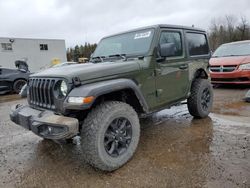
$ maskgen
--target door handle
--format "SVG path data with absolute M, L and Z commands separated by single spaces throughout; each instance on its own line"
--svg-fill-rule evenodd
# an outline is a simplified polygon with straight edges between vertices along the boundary
M 183 65 L 179 66 L 179 69 L 183 70 L 188 68 L 188 65 Z

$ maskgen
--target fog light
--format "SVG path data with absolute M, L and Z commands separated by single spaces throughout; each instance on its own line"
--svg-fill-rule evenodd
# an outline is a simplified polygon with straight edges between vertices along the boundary
M 63 133 L 66 129 L 64 127 L 56 126 L 45 125 L 41 125 L 40 127 L 39 125 L 38 132 L 39 134 L 43 136 L 57 135 L 58 134 Z

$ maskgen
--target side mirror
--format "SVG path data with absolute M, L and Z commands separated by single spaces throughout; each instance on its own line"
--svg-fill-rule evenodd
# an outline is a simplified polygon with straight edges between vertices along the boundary
M 176 51 L 176 48 L 174 43 L 164 43 L 160 45 L 160 49 L 159 53 L 160 51 L 160 56 L 163 57 L 167 57 L 174 56 Z

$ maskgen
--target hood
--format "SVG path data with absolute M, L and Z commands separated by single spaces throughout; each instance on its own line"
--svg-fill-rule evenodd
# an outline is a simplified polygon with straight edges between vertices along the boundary
M 246 63 L 250 63 L 250 56 L 235 56 L 231 57 L 220 57 L 214 58 L 212 57 L 209 62 L 211 66 L 215 66 L 228 65 L 238 65 Z
M 109 76 L 135 71 L 139 70 L 139 63 L 134 61 L 117 61 L 115 62 L 91 63 L 73 65 L 54 68 L 50 68 L 48 69 L 32 75 L 31 77 L 50 77 L 61 78 L 65 78 L 71 81 L 73 77 L 79 77 L 81 81 L 82 81 L 99 78 Z

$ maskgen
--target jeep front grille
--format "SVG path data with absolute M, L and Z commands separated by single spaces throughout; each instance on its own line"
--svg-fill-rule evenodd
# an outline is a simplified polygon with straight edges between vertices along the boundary
M 210 71 L 213 72 L 233 72 L 237 67 L 237 65 L 225 65 L 223 66 L 210 66 Z
M 55 79 L 45 78 L 33 78 L 29 79 L 29 101 L 31 105 L 39 106 L 40 107 L 50 109 L 55 109 L 54 97 L 53 93 L 53 89 L 56 81 Z

